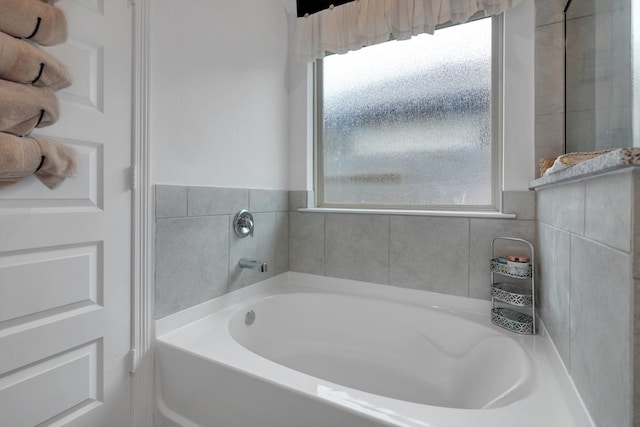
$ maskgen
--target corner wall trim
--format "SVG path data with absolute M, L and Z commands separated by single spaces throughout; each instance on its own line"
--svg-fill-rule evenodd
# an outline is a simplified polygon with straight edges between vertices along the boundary
M 154 336 L 154 325 L 153 310 L 154 304 L 153 281 L 153 195 L 150 183 L 149 99 L 149 0 L 137 0 L 132 4 L 133 12 L 132 131 L 133 150 L 132 155 L 136 186 L 132 193 L 133 216 L 132 221 L 133 226 L 132 271 L 131 346 L 134 351 L 132 363 L 135 373 L 132 377 L 131 384 L 132 426 L 137 427 L 152 427 L 154 410 L 153 397 L 153 357 L 152 348 Z

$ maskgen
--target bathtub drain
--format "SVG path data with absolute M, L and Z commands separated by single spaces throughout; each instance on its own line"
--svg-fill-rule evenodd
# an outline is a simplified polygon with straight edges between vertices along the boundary
M 253 310 L 250 310 L 246 313 L 245 318 L 245 324 L 250 325 L 254 323 L 255 319 L 255 313 Z

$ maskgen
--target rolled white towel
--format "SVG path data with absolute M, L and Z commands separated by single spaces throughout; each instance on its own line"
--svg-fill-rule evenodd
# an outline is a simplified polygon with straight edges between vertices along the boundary
M 71 147 L 41 138 L 18 137 L 4 133 L 0 133 L 0 188 L 17 182 L 24 177 L 33 174 L 44 184 L 49 188 L 53 189 L 60 185 L 66 178 L 75 175 L 77 168 L 77 154 Z
M 59 117 L 59 106 L 57 98 L 54 92 L 49 89 L 30 86 L 3 80 L 0 80 L 0 132 L 5 132 L 20 136 L 28 135 L 35 127 L 43 127 L 48 126 L 56 122 Z
M 45 46 L 60 44 L 67 40 L 67 25 L 65 15 L 59 8 L 39 0 L 0 0 L 0 31 L 15 37 L 27 39 Z
M 45 87 L 55 91 L 68 87 L 71 83 L 70 73 L 62 63 L 35 45 L 0 32 L 0 78 L 19 83 L 28 84 L 40 87 Z

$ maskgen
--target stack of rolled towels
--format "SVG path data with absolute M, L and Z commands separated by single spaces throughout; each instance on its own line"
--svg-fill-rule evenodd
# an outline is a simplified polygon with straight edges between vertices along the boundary
M 34 129 L 51 125 L 57 121 L 59 116 L 59 105 L 55 92 L 71 85 L 71 77 L 66 67 L 55 58 L 44 51 L 37 45 L 48 46 L 63 43 L 67 37 L 67 24 L 63 11 L 54 5 L 56 0 L 0 0 L 0 188 L 12 184 L 29 175 L 35 174 L 39 180 L 52 190 L 76 172 L 76 153 L 71 147 L 42 138 L 30 136 Z

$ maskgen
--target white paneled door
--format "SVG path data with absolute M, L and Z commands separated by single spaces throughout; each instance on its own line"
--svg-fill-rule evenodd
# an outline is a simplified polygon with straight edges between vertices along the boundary
M 73 86 L 58 93 L 62 113 L 58 123 L 33 133 L 74 147 L 79 155 L 78 175 L 67 180 L 56 190 L 50 190 L 33 177 L 0 191 L 0 427 L 64 426 L 69 427 L 127 427 L 131 425 L 130 380 L 128 357 L 130 347 L 131 301 L 131 64 L 132 10 L 127 0 L 63 0 L 55 4 L 66 12 L 70 37 L 65 44 L 46 49 L 69 67 L 74 77 Z

